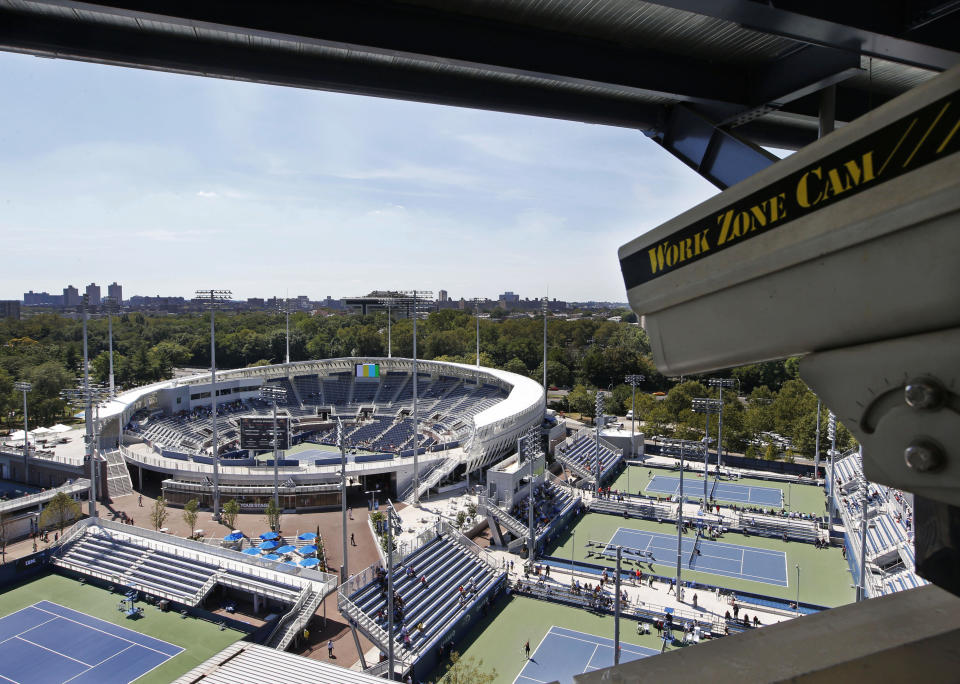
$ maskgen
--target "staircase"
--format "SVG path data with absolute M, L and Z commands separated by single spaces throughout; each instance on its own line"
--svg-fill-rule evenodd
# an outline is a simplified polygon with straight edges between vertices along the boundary
M 509 532 L 519 539 L 526 540 L 529 536 L 529 527 L 521 522 L 507 511 L 494 503 L 486 497 L 480 497 L 479 503 L 483 507 L 485 507 L 487 514 L 504 526 Z
M 266 641 L 266 645 L 281 651 L 286 650 L 296 635 L 300 633 L 315 613 L 323 599 L 323 594 L 308 588 L 290 611 L 280 621 Z
M 403 501 L 409 504 L 422 496 L 433 487 L 436 486 L 460 464 L 461 460 L 460 456 L 451 456 L 432 468 L 420 482 L 419 486 L 414 494 L 412 484 L 404 493 Z
M 131 480 L 127 466 L 119 450 L 115 450 L 106 452 L 102 454 L 107 464 L 107 476 L 106 491 L 110 499 L 115 500 L 120 497 L 130 495 L 134 493 Z

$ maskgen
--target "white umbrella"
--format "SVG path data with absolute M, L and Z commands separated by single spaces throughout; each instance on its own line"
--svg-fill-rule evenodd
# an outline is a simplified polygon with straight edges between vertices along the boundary
M 30 431 L 30 435 L 38 435 L 47 434 L 51 432 L 51 430 L 45 427 L 39 427 Z
M 24 432 L 22 429 L 14 432 L 9 435 L 9 439 L 13 441 L 24 441 Z
M 50 432 L 59 433 L 67 432 L 73 429 L 63 424 L 56 424 L 50 428 Z

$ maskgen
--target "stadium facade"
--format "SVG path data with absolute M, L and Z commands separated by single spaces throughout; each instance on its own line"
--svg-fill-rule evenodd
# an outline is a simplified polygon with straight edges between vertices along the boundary
M 271 415 L 271 407 L 259 398 L 262 386 L 279 386 L 287 391 L 278 408 L 279 415 L 289 419 L 294 449 L 277 460 L 283 507 L 300 510 L 339 505 L 340 454 L 335 448 L 337 423 L 341 422 L 347 440 L 347 479 L 363 486 L 374 475 L 389 495 L 406 499 L 414 495 L 413 379 L 414 361 L 410 359 L 357 357 L 297 362 L 217 372 L 219 477 L 222 499 L 236 498 L 243 508 L 262 508 L 273 494 L 274 472 L 272 454 L 239 449 L 239 422 L 242 417 Z M 518 435 L 542 422 L 545 406 L 544 387 L 529 378 L 500 370 L 453 363 L 417 361 L 417 455 L 421 494 L 448 475 L 474 472 L 498 460 L 514 448 Z M 134 476 L 142 480 L 145 471 L 163 476 L 163 492 L 171 504 L 181 504 L 195 497 L 204 505 L 212 504 L 213 470 L 210 375 L 205 373 L 144 386 L 121 394 L 99 408 L 101 451 L 119 450 Z M 356 367 L 362 364 L 378 364 L 377 378 L 356 378 Z

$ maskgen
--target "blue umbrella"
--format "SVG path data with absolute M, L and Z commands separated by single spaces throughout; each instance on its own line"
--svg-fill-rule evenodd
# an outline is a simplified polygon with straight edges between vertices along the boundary
M 309 532 L 305 532 L 298 535 L 298 540 L 305 541 L 314 541 L 318 536 L 314 533 Z
M 267 551 L 275 549 L 279 546 L 279 543 L 275 541 L 266 541 L 262 543 L 256 548 L 263 550 L 267 550 Z
M 278 539 L 279 535 L 275 532 L 271 532 L 267 532 L 260 535 L 261 539 L 266 541 Z
M 318 547 L 314 545 L 310 545 L 302 547 L 297 550 L 299 554 L 304 555 L 309 555 L 314 554 L 318 552 Z
M 264 559 L 274 561 L 280 560 L 280 556 L 272 553 L 267 555 L 263 556 Z
M 275 552 L 278 554 L 286 554 L 294 552 L 296 549 L 296 547 L 292 545 L 287 545 L 277 548 Z
M 254 556 L 252 555 L 260 555 L 260 549 L 256 548 L 247 548 L 242 551 L 243 554 Z
M 238 541 L 244 538 L 243 532 L 234 532 L 225 536 L 223 540 L 230 541 Z
M 296 561 L 292 560 L 287 560 L 289 561 L 286 561 L 282 564 L 290 565 L 296 567 L 298 566 L 298 563 Z
M 307 568 L 314 567 L 319 565 L 319 560 L 315 558 L 307 558 L 300 561 L 300 566 Z

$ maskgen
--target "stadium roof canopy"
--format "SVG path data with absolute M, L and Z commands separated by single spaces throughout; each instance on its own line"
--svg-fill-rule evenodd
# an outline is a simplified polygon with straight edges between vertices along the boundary
M 111 2 L 77 2 L 73 0 L 0 0 L 0 50 L 234 79 L 534 115 L 640 129 L 719 187 L 725 187 L 771 163 L 755 144 L 794 150 L 816 139 L 822 101 L 831 115 L 833 98 L 825 102 L 819 93 L 836 84 L 835 121 L 847 122 L 959 62 L 956 0 L 776 0 L 494 0 L 272 0 L 268 3 L 239 0 L 115 0 Z

